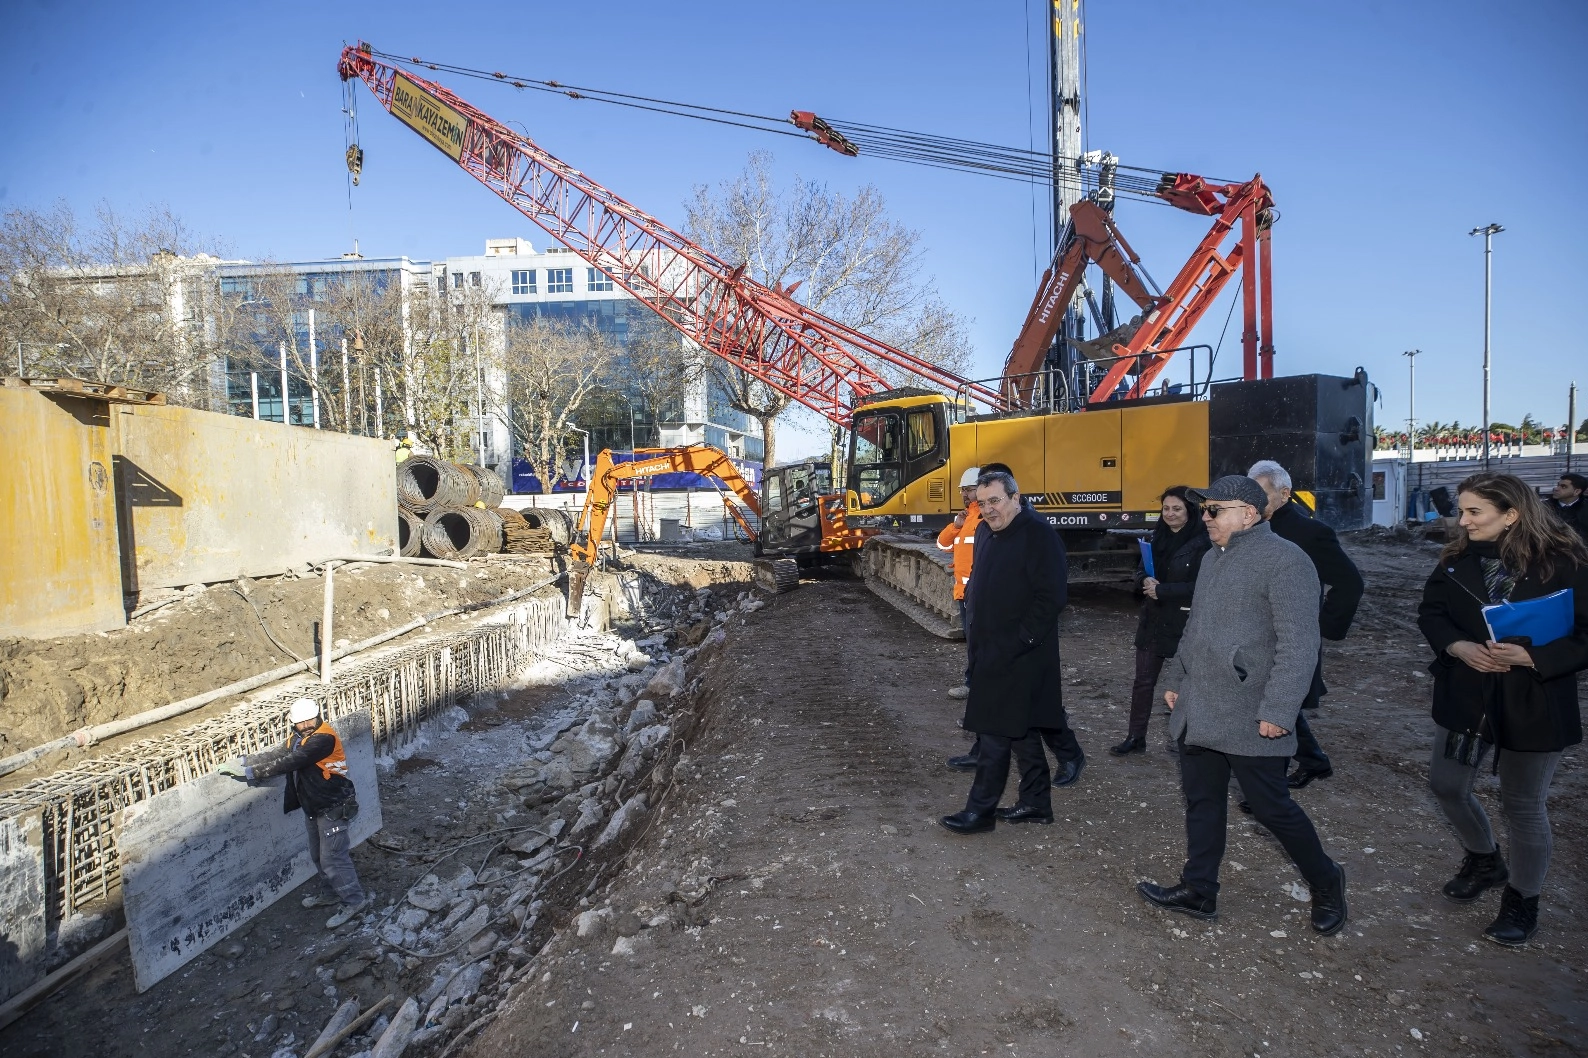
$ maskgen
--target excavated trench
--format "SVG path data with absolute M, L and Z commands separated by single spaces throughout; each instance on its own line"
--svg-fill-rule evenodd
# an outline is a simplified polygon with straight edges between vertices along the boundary
M 625 851 L 667 795 L 673 761 L 692 734 L 691 687 L 721 649 L 735 616 L 759 607 L 748 588 L 749 565 L 741 562 L 639 555 L 625 575 L 591 581 L 615 621 L 610 631 L 580 630 L 550 645 L 503 684 L 439 714 L 416 737 L 379 760 L 383 830 L 354 853 L 364 884 L 377 894 L 376 910 L 331 934 L 323 928 L 324 909 L 305 913 L 294 893 L 142 995 L 135 994 L 125 947 L 0 1032 L 7 1055 L 126 1054 L 303 1055 L 342 1010 L 342 1025 L 390 996 L 390 1002 L 334 1050 L 345 1056 L 406 1038 L 405 1055 L 435 1054 L 493 1008 L 554 929 L 566 923 L 585 894 L 618 869 Z M 86 1003 L 99 1012 L 93 1020 L 76 1016 Z

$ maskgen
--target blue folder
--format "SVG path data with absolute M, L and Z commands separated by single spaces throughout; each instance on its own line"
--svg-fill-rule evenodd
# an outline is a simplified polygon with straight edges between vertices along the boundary
M 1138 543 L 1141 553 L 1144 573 L 1148 577 L 1156 577 L 1150 540 L 1139 538 Z
M 1534 646 L 1545 645 L 1570 633 L 1575 625 L 1573 590 L 1568 588 L 1542 597 L 1513 603 L 1509 602 L 1485 606 L 1481 609 L 1492 641 L 1499 641 L 1513 637 L 1527 637 Z

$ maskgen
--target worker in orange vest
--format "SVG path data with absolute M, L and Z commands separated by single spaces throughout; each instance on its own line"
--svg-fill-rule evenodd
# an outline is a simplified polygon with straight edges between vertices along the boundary
M 960 490 L 964 508 L 940 533 L 937 539 L 938 548 L 953 553 L 953 597 L 958 601 L 963 629 L 969 642 L 970 620 L 965 604 L 966 590 L 972 567 L 975 534 L 981 518 L 976 498 L 976 486 L 981 468 L 971 467 L 963 473 L 960 482 Z M 969 695 L 967 667 L 966 681 L 948 691 L 949 697 L 958 700 L 966 699 Z
M 254 786 L 277 775 L 287 775 L 282 811 L 289 813 L 300 808 L 304 811 L 310 857 L 320 876 L 336 896 L 330 901 L 316 895 L 305 898 L 302 905 L 310 908 L 335 902 L 341 905 L 326 923 L 328 929 L 338 928 L 371 906 L 374 898 L 362 888 L 351 858 L 350 827 L 359 809 L 344 750 L 336 731 L 320 717 L 319 705 L 312 698 L 299 698 L 292 703 L 288 718 L 293 730 L 283 748 L 240 758 L 220 766 L 217 771 Z

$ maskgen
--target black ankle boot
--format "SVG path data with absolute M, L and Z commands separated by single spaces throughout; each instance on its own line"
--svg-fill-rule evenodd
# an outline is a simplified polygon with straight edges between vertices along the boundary
M 1500 911 L 1495 921 L 1484 930 L 1484 937 L 1496 943 L 1507 946 L 1519 946 L 1525 944 L 1537 930 L 1538 896 L 1525 897 L 1507 884 L 1502 895 Z
M 1477 899 L 1488 889 L 1500 886 L 1508 880 L 1508 870 L 1499 849 L 1486 853 L 1467 853 L 1457 875 L 1442 887 L 1443 895 L 1454 902 L 1468 903 Z

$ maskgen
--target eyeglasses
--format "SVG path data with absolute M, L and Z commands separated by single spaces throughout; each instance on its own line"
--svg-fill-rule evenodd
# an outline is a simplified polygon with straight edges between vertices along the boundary
M 1219 506 L 1213 505 L 1205 505 L 1202 509 L 1202 516 L 1215 519 L 1222 513 L 1227 510 L 1237 510 L 1249 504 L 1234 504 L 1232 505 Z

